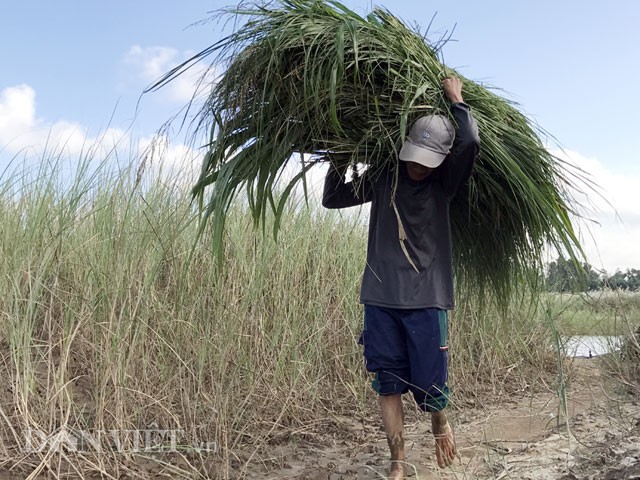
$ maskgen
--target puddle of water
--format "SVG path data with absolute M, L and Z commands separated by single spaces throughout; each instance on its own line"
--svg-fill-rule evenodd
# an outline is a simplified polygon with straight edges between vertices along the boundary
M 606 354 L 620 349 L 624 337 L 620 336 L 574 336 L 562 338 L 566 354 L 575 357 L 591 357 Z

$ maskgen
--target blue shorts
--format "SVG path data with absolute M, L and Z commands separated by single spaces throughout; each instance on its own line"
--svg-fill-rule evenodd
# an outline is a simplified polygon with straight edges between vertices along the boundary
M 435 308 L 413 309 L 399 309 L 365 305 L 364 326 L 360 342 L 364 347 L 364 354 L 367 370 L 376 374 L 372 385 L 375 391 L 381 395 L 401 394 L 411 391 L 419 407 L 425 411 L 440 411 L 447 406 L 449 398 L 449 390 L 447 386 L 448 352 L 447 340 L 448 320 L 447 311 Z

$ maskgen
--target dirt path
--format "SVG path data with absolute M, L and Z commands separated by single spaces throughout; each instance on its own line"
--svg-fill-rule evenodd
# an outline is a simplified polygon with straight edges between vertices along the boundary
M 406 443 L 412 478 L 419 480 L 442 479 L 513 479 L 550 480 L 603 479 L 607 480 L 640 478 L 640 408 L 635 401 L 616 402 L 607 394 L 595 360 L 575 359 L 568 400 L 569 428 L 560 412 L 558 396 L 553 392 L 508 399 L 501 404 L 482 411 L 477 410 L 453 413 L 451 418 L 456 434 L 460 457 L 452 469 L 439 470 L 436 465 L 428 422 L 424 419 L 407 424 Z M 383 433 L 377 425 L 378 420 L 372 413 L 370 426 L 344 418 L 340 423 L 346 424 L 350 440 L 333 439 L 320 446 L 300 445 L 296 446 L 286 445 L 273 450 L 273 461 L 281 467 L 268 470 L 257 468 L 248 473 L 248 478 L 314 480 L 384 479 L 388 455 Z
M 576 359 L 570 369 L 567 409 L 569 421 L 568 426 L 559 404 L 558 395 L 551 389 L 542 393 L 514 396 L 488 408 L 452 411 L 450 419 L 455 431 L 459 453 L 459 458 L 451 469 L 439 470 L 436 465 L 430 423 L 425 416 L 409 412 L 405 437 L 411 479 L 420 480 L 446 479 L 591 480 L 640 479 L 640 400 L 628 399 L 616 401 L 614 394 L 607 391 L 606 384 L 596 360 Z M 287 443 L 245 458 L 252 460 L 248 466 L 239 458 L 223 469 L 215 458 L 200 478 L 216 478 L 318 480 L 384 480 L 388 465 L 388 452 L 378 413 L 372 410 L 364 421 L 348 417 L 333 418 L 328 424 L 340 425 L 340 429 L 329 428 L 295 437 L 297 443 Z M 14 462 L 6 454 L 0 463 L 0 480 L 17 480 L 26 477 L 20 473 L 29 470 L 25 464 L 19 469 L 10 468 Z M 158 474 L 154 463 L 147 468 L 138 462 L 131 468 L 139 473 L 130 476 L 118 474 L 117 478 L 173 478 L 167 474 Z M 98 476 L 88 476 L 84 478 L 105 478 Z

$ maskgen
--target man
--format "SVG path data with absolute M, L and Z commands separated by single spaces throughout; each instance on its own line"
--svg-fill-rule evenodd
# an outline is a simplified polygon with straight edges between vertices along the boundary
M 391 453 L 390 478 L 401 478 L 405 475 L 402 394 L 411 391 L 416 402 L 422 410 L 431 414 L 432 430 L 435 438 L 437 463 L 442 468 L 451 465 L 456 455 L 453 433 L 443 410 L 448 405 L 447 368 L 447 311 L 453 308 L 452 252 L 449 213 L 450 202 L 460 187 L 469 177 L 479 149 L 478 128 L 462 96 L 462 81 L 455 76 L 443 79 L 443 90 L 450 102 L 455 125 L 446 117 L 433 115 L 420 118 L 413 124 L 400 152 L 398 165 L 389 168 L 376 178 L 368 178 L 367 173 L 357 181 L 345 182 L 345 168 L 331 167 L 325 179 L 323 205 L 327 208 L 342 208 L 372 202 L 369 228 L 367 262 L 362 281 L 360 300 L 365 306 L 364 330 L 361 337 L 367 369 L 376 374 L 372 385 L 379 395 L 383 423 Z

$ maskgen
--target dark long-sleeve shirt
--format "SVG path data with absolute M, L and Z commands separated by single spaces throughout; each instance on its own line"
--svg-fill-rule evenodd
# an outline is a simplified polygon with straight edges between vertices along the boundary
M 331 168 L 326 176 L 322 204 L 327 208 L 344 208 L 371 202 L 368 242 L 367 259 L 362 281 L 360 299 L 361 303 L 394 308 L 432 308 L 453 309 L 453 286 L 452 250 L 449 211 L 450 202 L 460 187 L 469 177 L 479 149 L 478 129 L 467 105 L 463 103 L 453 103 L 451 108 L 456 124 L 456 135 L 451 151 L 442 164 L 423 181 L 415 181 L 408 176 L 405 162 L 399 161 L 398 180 L 394 206 L 393 202 L 394 168 L 385 169 L 376 179 L 366 174 L 357 182 L 345 182 L 344 173 Z M 403 251 L 399 234 L 398 216 L 406 234 Z

